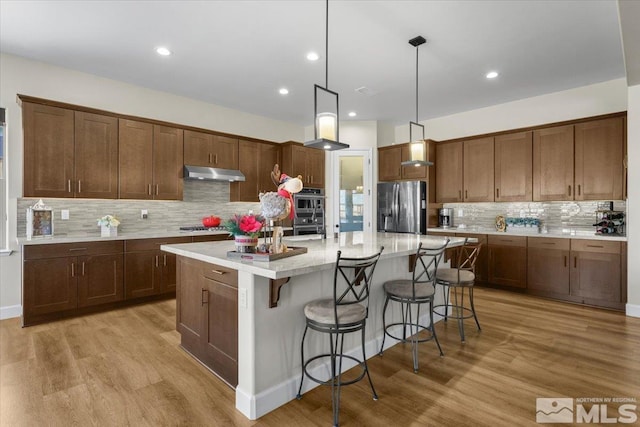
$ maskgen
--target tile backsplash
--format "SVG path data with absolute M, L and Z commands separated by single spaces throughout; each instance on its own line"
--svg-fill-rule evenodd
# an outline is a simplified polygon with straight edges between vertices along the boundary
M 505 217 L 526 218 L 539 218 L 541 228 L 546 228 L 550 232 L 595 232 L 596 210 L 602 202 L 596 201 L 568 201 L 564 202 L 530 202 L 496 203 L 453 203 L 443 204 L 444 208 L 454 208 L 454 227 L 464 224 L 469 229 L 479 228 L 494 229 L 496 216 L 501 215 Z M 626 201 L 614 201 L 614 210 L 626 211 Z
M 236 202 L 229 202 L 230 184 L 226 182 L 202 181 L 194 181 L 184 180 L 183 201 L 128 200 L 78 199 L 43 199 L 44 203 L 54 210 L 54 235 L 99 235 L 100 231 L 96 219 L 108 214 L 115 215 L 121 222 L 118 232 L 131 233 L 145 231 L 152 227 L 159 229 L 177 229 L 181 226 L 190 225 L 201 225 L 202 216 L 215 215 L 225 219 L 236 213 L 242 213 L 251 210 L 258 213 L 260 209 L 260 203 Z M 26 237 L 26 209 L 37 202 L 38 198 L 23 198 L 18 200 L 17 207 L 18 211 L 17 237 Z M 69 220 L 61 220 L 62 209 L 69 210 Z M 141 219 L 141 209 L 148 210 L 148 219 Z

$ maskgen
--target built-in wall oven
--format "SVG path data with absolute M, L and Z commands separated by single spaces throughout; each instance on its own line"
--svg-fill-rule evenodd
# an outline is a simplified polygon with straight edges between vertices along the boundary
M 325 204 L 324 189 L 305 188 L 301 191 L 293 195 L 294 208 L 293 231 L 294 235 L 315 234 L 325 234 Z

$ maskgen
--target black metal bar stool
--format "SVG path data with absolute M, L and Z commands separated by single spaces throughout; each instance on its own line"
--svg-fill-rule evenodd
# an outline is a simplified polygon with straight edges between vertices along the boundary
M 312 301 L 305 306 L 304 311 L 306 319 L 306 325 L 301 344 L 302 375 L 297 398 L 301 398 L 302 387 L 305 376 L 320 384 L 331 386 L 334 426 L 338 426 L 339 418 L 340 392 L 341 386 L 352 384 L 367 376 L 373 393 L 374 400 L 378 400 L 367 366 L 367 358 L 365 352 L 365 329 L 368 313 L 369 299 L 372 277 L 377 263 L 383 250 L 382 246 L 378 253 L 369 257 L 355 258 L 342 257 L 341 251 L 337 251 L 337 258 L 334 275 L 333 298 Z M 309 329 L 330 334 L 330 353 L 315 356 L 305 361 L 304 356 L 304 341 Z M 361 331 L 362 349 L 363 357 L 361 361 L 353 356 L 343 354 L 344 340 L 344 334 Z M 330 358 L 331 376 L 328 380 L 321 380 L 311 375 L 308 370 L 308 365 L 312 362 L 322 358 Z M 363 369 L 356 379 L 342 382 L 342 366 L 343 358 L 352 359 Z
M 402 279 L 387 281 L 383 286 L 386 297 L 383 310 L 383 327 L 384 333 L 379 355 L 382 356 L 384 349 L 385 337 L 389 336 L 404 343 L 411 342 L 412 348 L 414 372 L 418 373 L 418 343 L 432 340 L 436 342 L 440 355 L 444 355 L 437 337 L 433 321 L 433 301 L 435 293 L 435 283 L 438 266 L 449 241 L 448 237 L 442 246 L 434 248 L 425 248 L 421 241 L 418 247 L 413 264 L 413 272 L 412 279 Z M 389 324 L 386 324 L 386 313 L 390 300 L 401 304 L 402 321 Z M 428 310 L 430 321 L 429 326 L 420 325 L 420 308 L 421 304 L 429 304 Z M 389 330 L 395 327 L 402 327 L 402 336 L 397 336 Z M 421 331 L 429 331 L 428 335 L 425 339 L 418 336 Z M 416 305 L 415 321 L 413 317 L 413 305 Z M 407 337 L 407 327 L 409 331 L 409 337 Z
M 435 306 L 434 311 L 438 314 L 444 317 L 445 323 L 449 317 L 457 320 L 462 343 L 465 343 L 464 320 L 473 317 L 479 331 L 481 328 L 476 313 L 473 298 L 473 288 L 475 280 L 475 266 L 481 247 L 481 243 L 469 243 L 466 238 L 464 245 L 458 248 L 457 268 L 449 268 L 439 269 L 436 275 L 436 285 L 441 286 L 444 291 L 444 304 Z M 467 291 L 468 297 L 468 306 L 465 305 L 465 290 Z M 453 302 L 450 303 L 450 293 L 453 294 Z

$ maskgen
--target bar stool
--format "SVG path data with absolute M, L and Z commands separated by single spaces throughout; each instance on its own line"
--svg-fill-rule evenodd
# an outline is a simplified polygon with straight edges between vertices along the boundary
M 334 426 L 338 426 L 339 418 L 340 392 L 341 386 L 349 385 L 361 380 L 366 375 L 371 386 L 374 401 L 378 399 L 368 369 L 365 348 L 365 329 L 368 313 L 369 299 L 372 277 L 377 263 L 383 250 L 381 246 L 379 253 L 367 257 L 357 258 L 342 257 L 341 251 L 337 251 L 337 259 L 334 274 L 333 298 L 312 301 L 305 306 L 304 311 L 306 319 L 306 325 L 301 344 L 302 375 L 297 399 L 301 399 L 301 393 L 305 375 L 319 384 L 331 386 Z M 330 353 L 315 356 L 305 361 L 304 354 L 304 341 L 309 329 L 330 334 Z M 361 331 L 362 351 L 362 360 L 343 354 L 344 340 L 344 334 Z M 308 367 L 309 363 L 322 358 L 330 358 L 331 377 L 327 380 L 321 380 L 310 374 Z M 343 357 L 356 362 L 363 370 L 356 379 L 343 382 L 341 377 Z
M 418 343 L 434 340 L 436 343 L 441 356 L 444 356 L 434 328 L 433 315 L 433 303 L 435 291 L 435 282 L 439 264 L 449 240 L 447 237 L 443 245 L 433 248 L 424 248 L 421 241 L 413 260 L 413 272 L 412 279 L 401 279 L 388 281 L 384 283 L 383 287 L 386 297 L 383 310 L 383 338 L 379 355 L 382 356 L 384 349 L 386 335 L 403 343 L 411 342 L 412 346 L 414 372 L 418 373 Z M 402 321 L 386 325 L 386 311 L 390 301 L 398 302 L 401 306 Z M 420 308 L 421 304 L 429 304 L 428 310 L 430 322 L 428 327 L 420 324 Z M 389 329 L 402 326 L 402 337 L 396 336 Z M 419 339 L 418 334 L 422 331 L 429 331 L 429 337 Z M 412 305 L 417 307 L 414 321 Z M 409 328 L 409 337 L 407 337 L 407 328 Z
M 464 325 L 464 319 L 474 317 L 478 330 L 482 330 L 481 329 L 475 310 L 473 298 L 473 288 L 475 280 L 475 266 L 481 247 L 481 243 L 469 243 L 466 237 L 463 246 L 458 248 L 457 268 L 444 268 L 437 271 L 436 276 L 436 285 L 441 286 L 444 291 L 444 304 L 435 306 L 434 311 L 438 314 L 444 317 L 445 323 L 449 317 L 459 320 L 458 321 L 459 332 L 463 343 L 465 342 Z M 469 305 L 465 306 L 465 291 L 467 289 Z M 453 303 L 450 303 L 450 292 L 453 293 Z

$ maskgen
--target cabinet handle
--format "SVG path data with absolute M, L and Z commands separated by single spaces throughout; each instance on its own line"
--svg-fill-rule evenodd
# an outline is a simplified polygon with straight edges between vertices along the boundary
M 212 163 L 212 155 L 210 152 L 208 155 L 208 163 Z
M 469 191 L 465 190 L 465 200 L 468 199 L 468 192 Z
M 575 256 L 574 259 L 574 268 L 577 268 L 577 256 Z
M 71 181 L 69 178 L 68 183 L 68 192 L 71 193 Z
M 565 254 L 564 259 L 564 266 L 566 269 L 567 265 L 567 257 Z
M 71 277 L 75 277 L 75 266 L 74 268 L 75 263 L 72 263 L 71 266 Z
M 578 188 L 578 195 L 581 195 L 581 186 L 579 183 Z
M 156 195 L 160 194 L 159 193 L 159 184 L 156 184 L 155 196 Z
M 313 182 L 313 175 L 311 175 L 310 182 Z
M 601 245 L 594 245 L 588 244 L 585 246 L 595 248 L 603 248 L 603 246 Z
M 78 180 L 78 193 L 81 193 L 81 180 Z
M 164 266 L 167 266 L 167 255 L 165 255 L 167 254 L 163 255 L 163 262 Z
M 499 197 L 499 190 L 500 189 L 496 188 L 496 199 L 500 198 Z
M 201 291 L 201 306 L 203 306 L 208 303 L 208 299 L 209 298 L 205 299 L 205 295 L 206 297 L 207 293 L 206 289 L 203 288 Z
M 155 266 L 156 268 L 159 267 L 159 262 L 158 255 L 156 255 L 155 258 Z
M 82 265 L 82 276 L 85 276 L 85 263 L 83 260 Z
M 148 195 L 152 195 L 152 191 L 151 188 L 152 184 L 148 184 Z
M 462 199 L 462 193 L 460 189 L 459 192 L 459 197 L 457 198 Z
M 542 242 L 543 245 L 555 245 L 555 243 L 551 242 Z
M 568 188 L 568 195 L 571 196 L 572 194 L 571 185 L 569 185 Z
M 222 275 L 224 275 L 226 272 L 218 270 L 212 269 L 211 272 L 215 274 Z
M 70 251 L 83 251 L 88 249 L 85 247 L 81 247 L 79 248 L 72 248 L 68 250 Z
M 216 153 L 214 156 L 214 164 L 216 164 L 217 166 L 218 162 L 218 156 Z

